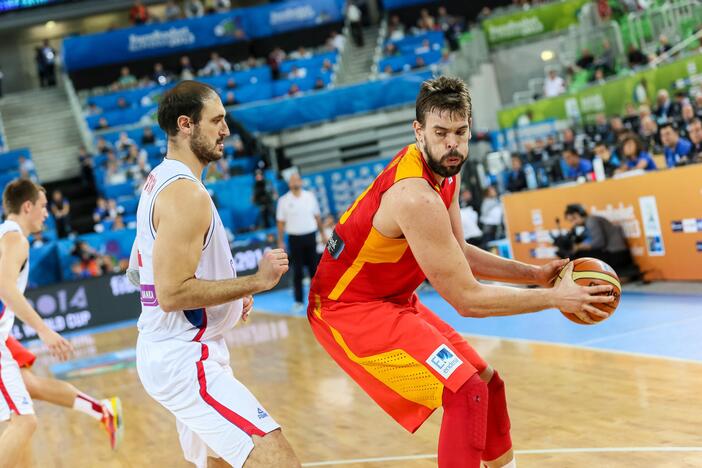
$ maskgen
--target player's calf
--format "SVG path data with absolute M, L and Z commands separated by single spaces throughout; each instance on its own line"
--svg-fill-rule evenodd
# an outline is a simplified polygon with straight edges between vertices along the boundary
M 512 450 L 512 443 L 510 433 L 511 424 L 508 413 L 504 381 L 500 377 L 497 371 L 494 371 L 487 385 L 488 389 L 488 412 L 485 449 L 482 458 L 486 461 L 486 465 L 492 468 L 502 467 L 506 465 L 513 459 Z
M 21 415 L 13 414 L 8 424 L 0 437 L 0 468 L 8 468 L 16 466 L 27 444 L 30 440 L 37 427 L 37 421 L 35 415 L 31 414 L 27 415 Z
M 256 436 L 252 436 L 254 443 L 254 447 L 244 464 L 244 468 L 261 468 L 274 466 L 281 468 L 300 468 L 300 463 L 292 448 L 280 429 L 276 429 L 262 437 Z

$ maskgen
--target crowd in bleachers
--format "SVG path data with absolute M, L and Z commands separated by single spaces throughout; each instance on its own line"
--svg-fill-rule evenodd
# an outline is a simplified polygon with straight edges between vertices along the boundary
M 502 174 L 502 179 L 495 181 L 506 191 L 514 192 L 570 180 L 594 180 L 611 177 L 630 171 L 647 171 L 693 164 L 702 163 L 702 87 L 695 87 L 688 92 L 678 91 L 672 99 L 667 89 L 659 90 L 654 105 L 642 104 L 637 108 L 629 103 L 625 114 L 613 116 L 608 119 L 602 114 L 598 115 L 593 123 L 565 129 L 558 137 L 551 135 L 546 139 L 524 142 L 522 150 L 512 154 L 511 167 Z
M 425 8 L 421 10 L 416 23 L 408 27 L 400 19 L 399 15 L 393 14 L 388 19 L 386 34 L 383 44 L 382 57 L 377 66 L 378 72 L 378 77 L 382 79 L 401 72 L 429 67 L 434 69 L 438 66 L 448 64 L 452 59 L 452 53 L 459 49 L 458 37 L 465 31 L 466 24 L 465 19 L 449 14 L 444 6 L 439 6 L 435 17 Z

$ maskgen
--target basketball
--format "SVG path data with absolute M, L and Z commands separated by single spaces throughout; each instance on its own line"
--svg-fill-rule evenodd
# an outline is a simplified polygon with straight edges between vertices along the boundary
M 613 295 L 616 299 L 611 303 L 604 303 L 592 304 L 593 306 L 611 314 L 615 311 L 620 301 L 621 291 L 621 285 L 617 274 L 611 266 L 600 260 L 588 257 L 584 257 L 572 261 L 573 265 L 572 277 L 575 282 L 582 286 L 612 285 L 614 288 L 609 294 Z M 589 325 L 589 324 L 581 320 L 574 314 L 561 311 L 564 316 L 575 323 Z M 566 268 L 564 267 L 559 274 L 555 281 L 555 286 L 561 281 Z M 590 315 L 591 319 L 596 322 L 604 321 L 604 318 Z

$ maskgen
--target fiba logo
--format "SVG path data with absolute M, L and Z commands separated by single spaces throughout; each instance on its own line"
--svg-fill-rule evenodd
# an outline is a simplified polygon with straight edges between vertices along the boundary
M 444 344 L 442 344 L 430 355 L 426 362 L 443 377 L 448 378 L 463 362 L 456 356 L 453 351 Z

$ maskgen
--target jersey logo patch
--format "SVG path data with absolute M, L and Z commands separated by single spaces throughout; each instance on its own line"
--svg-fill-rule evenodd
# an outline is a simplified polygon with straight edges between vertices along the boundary
M 335 260 L 339 258 L 345 246 L 344 242 L 338 235 L 334 230 L 328 241 L 326 248 L 329 253 Z
M 430 355 L 426 362 L 433 369 L 442 376 L 447 379 L 451 376 L 454 371 L 463 363 L 461 359 L 459 359 L 449 347 L 444 344 L 442 344 Z

